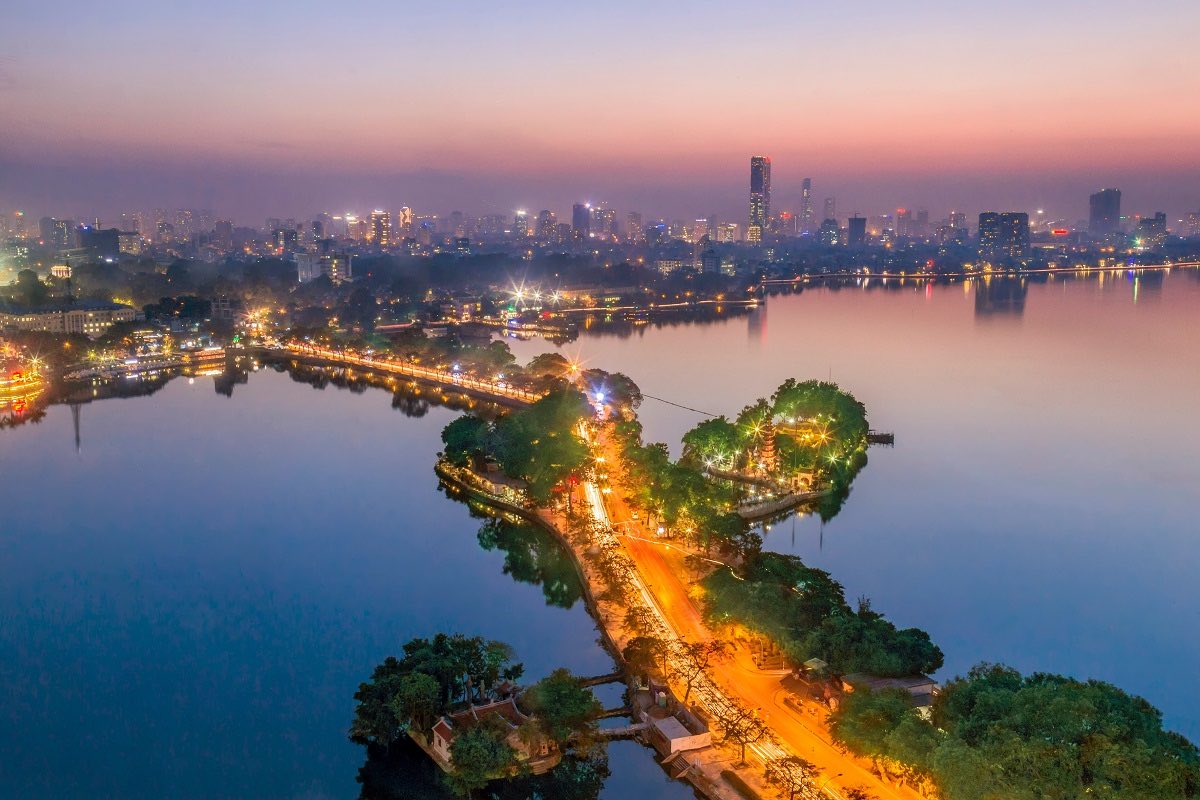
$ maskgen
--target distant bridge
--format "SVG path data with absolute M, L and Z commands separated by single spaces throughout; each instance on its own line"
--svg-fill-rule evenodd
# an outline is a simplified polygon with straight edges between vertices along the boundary
M 390 375 L 401 376 L 432 387 L 476 397 L 512 407 L 522 407 L 530 404 L 541 398 L 541 394 L 524 390 L 499 381 L 482 380 L 456 372 L 438 369 L 389 358 L 379 358 L 346 350 L 338 350 L 308 343 L 289 343 L 280 350 L 268 350 L 269 353 L 285 353 L 299 359 L 344 366 L 354 366 L 369 371 Z

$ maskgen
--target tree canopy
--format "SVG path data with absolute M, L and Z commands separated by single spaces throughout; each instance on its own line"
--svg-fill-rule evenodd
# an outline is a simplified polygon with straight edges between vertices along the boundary
M 1200 796 L 1200 753 L 1187 739 L 1162 729 L 1161 713 L 1144 700 L 1101 681 L 1080 681 L 1054 674 L 1036 673 L 1025 676 L 1005 666 L 982 664 L 946 684 L 934 704 L 932 722 L 923 721 L 911 711 L 909 699 L 903 692 L 853 692 L 831 718 L 835 735 L 859 753 L 896 760 L 931 778 L 948 800 L 990 800 L 994 798 L 1072 800 L 1083 797 L 1183 800 Z
M 559 668 L 534 685 L 523 695 L 522 700 L 536 718 L 541 729 L 547 736 L 561 746 L 570 738 L 593 729 L 602 707 L 591 691 L 582 685 L 581 680 L 565 669 Z
M 808 567 L 797 557 L 765 552 L 748 564 L 744 576 L 736 576 L 729 570 L 716 570 L 703 581 L 706 589 L 706 613 L 713 622 L 738 622 L 774 638 L 796 664 L 814 657 L 824 660 L 839 673 L 864 672 L 882 676 L 901 676 L 938 670 L 943 662 L 943 654 L 924 631 L 914 628 L 900 630 L 864 602 L 855 611 L 846 603 L 843 587 L 824 571 Z
M 504 643 L 480 638 L 440 633 L 431 639 L 416 638 L 403 645 L 403 658 L 389 657 L 375 668 L 369 681 L 361 684 L 355 695 L 357 705 L 349 736 L 355 743 L 388 746 L 412 726 L 423 731 L 456 702 L 480 702 L 491 698 L 498 682 L 520 678 L 524 666 L 514 662 L 511 648 Z

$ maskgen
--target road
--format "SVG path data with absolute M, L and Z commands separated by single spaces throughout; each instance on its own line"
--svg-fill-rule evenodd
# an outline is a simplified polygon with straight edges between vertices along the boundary
M 308 343 L 293 342 L 286 345 L 285 349 L 295 355 L 345 365 L 353 365 L 388 374 L 401 375 L 435 385 L 463 389 L 490 399 L 522 405 L 531 403 L 539 399 L 541 395 L 517 388 L 500 381 L 483 380 L 452 371 L 447 371 L 393 359 L 378 358 L 345 350 L 339 350 Z
M 871 771 L 865 761 L 843 753 L 833 742 L 824 720 L 827 710 L 820 704 L 793 696 L 802 710 L 790 707 L 783 702 L 791 693 L 780 684 L 787 671 L 765 671 L 758 669 L 746 647 L 736 647 L 732 658 L 716 663 L 708 672 L 717 690 L 758 711 L 784 750 L 814 763 L 821 778 L 818 783 L 832 787 L 863 787 L 882 800 L 923 800 L 916 791 L 887 784 Z M 637 567 L 643 585 L 675 637 L 692 642 L 714 639 L 688 587 L 684 565 L 685 551 L 657 541 L 644 520 L 634 519 L 632 509 L 618 490 L 604 495 L 593 487 L 588 499 L 604 506 L 602 512 L 614 530 L 626 533 L 618 539 Z M 609 467 L 614 484 L 619 483 L 620 461 L 618 449 L 610 442 L 602 440 L 594 444 Z M 769 747 L 759 748 L 759 757 L 778 757 Z M 835 798 L 842 795 L 836 790 L 826 792 Z

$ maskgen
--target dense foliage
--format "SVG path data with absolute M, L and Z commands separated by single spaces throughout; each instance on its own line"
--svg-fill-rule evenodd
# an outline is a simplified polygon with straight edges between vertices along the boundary
M 440 633 L 431 639 L 416 638 L 403 645 L 403 658 L 389 657 L 374 669 L 370 681 L 360 684 L 354 698 L 358 702 L 349 735 L 355 743 L 388 746 L 409 728 L 425 731 L 455 703 L 482 702 L 490 699 L 499 682 L 520 678 L 524 666 L 513 662 L 511 649 L 504 643 L 480 638 Z
M 522 702 L 534 716 L 541 731 L 561 747 L 572 737 L 592 730 L 602 710 L 601 705 L 590 690 L 582 685 L 581 680 L 565 669 L 559 668 L 531 687 L 522 697 Z
M 1008 667 L 983 664 L 947 684 L 935 702 L 932 725 L 912 713 L 907 695 L 900 692 L 854 692 L 832 717 L 835 734 L 859 753 L 902 762 L 918 777 L 930 777 L 948 800 L 1073 800 L 1081 797 L 1181 800 L 1200 796 L 1200 752 L 1181 736 L 1163 730 L 1160 712 L 1145 701 L 1104 682 L 1075 680 L 1061 676 L 1037 673 L 1024 677 Z
M 565 387 L 552 391 L 528 407 L 511 412 L 493 424 L 472 416 L 460 417 L 446 426 L 442 435 L 445 456 L 454 463 L 463 464 L 482 456 L 492 456 L 507 475 L 528 481 L 530 498 L 539 503 L 548 501 L 555 487 L 570 476 L 583 470 L 589 461 L 589 451 L 576 431 L 579 421 L 590 413 L 589 401 L 575 388 Z
M 692 464 L 671 461 L 666 445 L 661 443 L 643 444 L 641 438 L 641 424 L 635 420 L 619 422 L 614 428 L 614 435 L 621 450 L 626 470 L 625 481 L 626 496 L 635 504 L 653 513 L 665 526 L 681 533 L 703 547 L 715 545 L 727 546 L 745 552 L 756 552 L 762 542 L 733 510 L 736 494 L 727 486 L 708 478 Z
M 765 552 L 747 564 L 744 575 L 735 575 L 729 570 L 716 570 L 705 579 L 706 613 L 715 623 L 737 622 L 773 638 L 796 664 L 815 657 L 823 660 L 839 673 L 865 672 L 883 676 L 899 676 L 938 670 L 944 657 L 925 632 L 916 628 L 898 629 L 863 600 L 856 611 L 845 600 L 843 587 L 823 571 L 805 566 L 797 557 Z

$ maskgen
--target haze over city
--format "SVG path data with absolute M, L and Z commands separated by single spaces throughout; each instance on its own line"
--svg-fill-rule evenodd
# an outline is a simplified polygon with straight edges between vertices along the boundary
M 1200 469 L 1200 120 L 1195 63 L 1198 2 L 712 2 L 337 3 L 20 1 L 0 12 L 0 721 L 0 798 L 479 800 L 1200 800 L 1200 590 L 1196 514 Z
M 360 3 L 351 8 L 321 3 L 96 4 L 72 1 L 50 5 L 23 1 L 7 6 L 0 42 L 0 204 L 58 216 L 119 213 L 133 206 L 209 207 L 238 220 L 403 204 L 431 212 L 504 213 L 518 207 L 566 209 L 575 201 L 592 200 L 663 216 L 742 215 L 746 155 L 763 151 L 774 160 L 776 208 L 796 207 L 801 177 L 812 176 L 816 195 L 837 195 L 840 209 L 868 214 L 905 205 L 976 212 L 988 208 L 1044 208 L 1055 218 L 1082 220 L 1089 191 L 1120 185 L 1131 213 L 1165 210 L 1173 221 L 1196 207 L 1200 114 L 1189 57 L 1200 11 L 1192 2 L 967 4 L 693 3 L 684 8 L 617 0 L 603 5 L 533 2 L 517 5 Z

